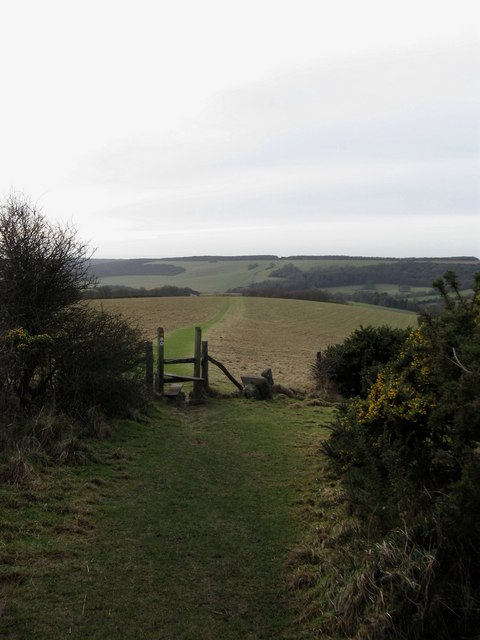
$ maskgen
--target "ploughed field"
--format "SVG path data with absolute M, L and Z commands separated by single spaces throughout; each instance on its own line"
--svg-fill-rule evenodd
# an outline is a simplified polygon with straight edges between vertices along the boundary
M 317 352 L 329 345 L 340 342 L 360 326 L 383 325 L 403 328 L 417 324 L 415 314 L 369 306 L 344 305 L 296 300 L 217 296 L 192 297 L 111 299 L 91 302 L 109 311 L 120 313 L 137 323 L 143 330 L 147 339 L 154 340 L 158 326 L 162 326 L 166 333 L 166 346 L 168 357 L 180 357 L 193 354 L 193 326 L 201 326 L 203 330 L 203 340 L 208 340 L 210 354 L 225 365 L 236 378 L 246 374 L 260 374 L 264 368 L 271 366 L 276 383 L 306 390 L 311 384 L 310 369 L 314 362 Z M 226 379 L 212 366 L 211 377 L 213 384 L 225 388 Z M 181 331 L 182 344 L 176 344 L 183 353 L 168 353 L 169 340 L 173 343 Z M 192 327 L 191 335 L 184 329 Z

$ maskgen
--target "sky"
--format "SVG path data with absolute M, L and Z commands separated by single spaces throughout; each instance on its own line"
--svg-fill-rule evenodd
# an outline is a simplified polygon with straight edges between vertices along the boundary
M 477 0 L 173 0 L 5 0 L 0 3 L 0 198 L 19 194 L 38 207 L 52 224 L 73 225 L 99 258 L 167 257 L 197 255 L 353 255 L 402 257 L 480 255 L 480 6 Z

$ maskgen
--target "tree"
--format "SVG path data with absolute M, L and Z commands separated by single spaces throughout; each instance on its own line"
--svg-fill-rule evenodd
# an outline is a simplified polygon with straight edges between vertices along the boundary
M 141 333 L 120 316 L 96 311 L 81 301 L 83 291 L 95 282 L 89 263 L 90 254 L 86 245 L 78 240 L 75 229 L 52 224 L 30 203 L 12 195 L 0 209 L 0 397 L 5 407 L 16 407 L 19 403 L 23 413 L 34 413 L 49 404 L 81 421 L 92 407 L 107 415 L 118 415 L 142 401 L 143 372 L 141 367 L 144 344 Z
M 2 320 L 9 327 L 21 327 L 33 335 L 39 334 L 51 328 L 59 311 L 79 300 L 83 290 L 94 284 L 95 279 L 90 271 L 89 262 L 90 255 L 87 246 L 77 239 L 77 234 L 73 228 L 50 224 L 38 209 L 27 201 L 12 194 L 0 208 L 0 296 Z

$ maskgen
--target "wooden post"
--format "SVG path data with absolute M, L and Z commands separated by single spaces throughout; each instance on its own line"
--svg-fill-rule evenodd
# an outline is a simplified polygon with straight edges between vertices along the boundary
M 158 351 L 157 370 L 157 392 L 162 395 L 164 390 L 164 328 L 157 328 L 157 347 Z
M 208 358 L 209 362 L 210 362 L 219 368 L 231 381 L 240 391 L 243 391 L 243 385 L 236 380 L 230 373 L 224 365 L 209 355 Z
M 208 342 L 203 340 L 201 344 L 202 348 L 201 369 L 201 376 L 203 379 L 203 383 L 204 391 L 207 391 L 209 387 L 209 373 L 208 368 L 209 370 L 208 351 Z
M 153 363 L 153 343 L 150 341 L 145 341 L 145 349 L 146 371 L 146 385 L 150 392 L 153 391 L 153 382 L 154 378 Z
M 193 376 L 200 379 L 201 371 L 201 327 L 195 327 L 194 359 L 194 369 Z M 196 380 L 193 384 L 193 395 L 198 398 L 201 394 L 203 385 L 201 381 Z

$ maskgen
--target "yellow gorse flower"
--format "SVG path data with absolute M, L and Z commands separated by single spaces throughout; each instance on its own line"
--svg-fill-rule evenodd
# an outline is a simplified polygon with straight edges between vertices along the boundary
M 358 422 L 366 424 L 376 420 L 389 418 L 402 419 L 412 421 L 426 415 L 431 404 L 430 399 L 421 393 L 411 384 L 398 375 L 380 373 L 375 382 L 371 387 L 366 400 L 357 403 L 355 409 Z
M 22 327 L 18 327 L 9 330 L 5 333 L 5 337 L 13 342 L 17 350 L 24 351 L 28 350 L 29 348 L 44 349 L 48 348 L 53 344 L 53 340 L 51 336 L 47 334 L 42 334 L 30 335 L 28 331 Z

